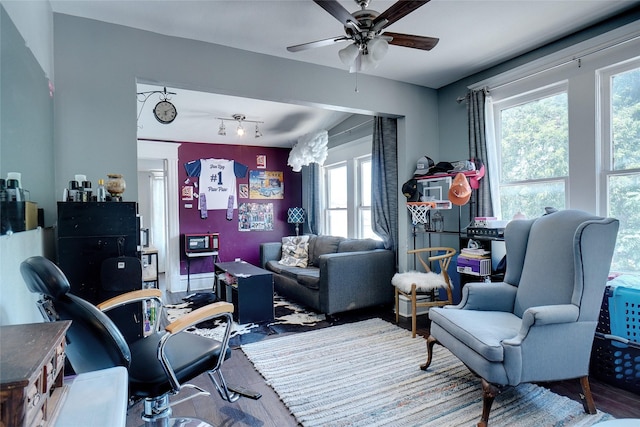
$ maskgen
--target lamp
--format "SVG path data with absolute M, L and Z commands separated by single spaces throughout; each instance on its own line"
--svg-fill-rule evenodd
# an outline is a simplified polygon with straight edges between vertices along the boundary
M 338 52 L 340 60 L 346 65 L 350 67 L 350 72 L 357 72 L 369 69 L 376 68 L 388 51 L 388 40 L 380 36 L 369 39 L 358 39 L 353 43 L 342 49 Z
M 237 136 L 243 137 L 245 133 L 245 130 L 243 126 L 243 122 L 255 123 L 255 138 L 258 138 L 262 136 L 262 132 L 259 130 L 258 123 L 264 123 L 263 121 L 251 120 L 247 120 L 245 114 L 235 114 L 230 118 L 219 117 L 215 118 L 222 121 L 219 128 L 218 135 L 225 136 L 226 134 L 226 130 L 224 124 L 224 120 L 230 121 L 234 120 L 238 122 L 238 125 L 236 131 Z
M 291 224 L 295 224 L 296 236 L 300 235 L 299 234 L 299 224 L 305 223 L 305 212 L 303 208 L 299 207 L 293 207 L 288 209 L 287 222 Z

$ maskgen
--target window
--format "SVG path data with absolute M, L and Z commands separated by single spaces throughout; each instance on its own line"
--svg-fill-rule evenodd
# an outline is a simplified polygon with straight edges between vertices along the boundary
M 640 127 L 640 59 L 599 71 L 601 95 L 601 110 L 603 161 L 603 176 L 606 193 L 605 199 L 607 216 L 615 217 L 621 222 L 612 265 L 612 271 L 640 271 L 640 178 Z
M 348 207 L 347 166 L 346 162 L 342 163 L 326 168 L 325 173 L 326 202 L 325 219 L 325 229 L 329 235 L 340 236 L 348 236 Z
M 371 211 L 371 157 L 370 156 L 358 160 L 357 165 L 359 174 L 358 187 L 358 196 L 359 200 L 358 207 L 358 227 L 359 231 L 357 236 L 360 238 L 368 238 L 379 239 L 379 237 L 374 233 L 372 228 Z
M 566 193 L 569 169 L 569 156 L 568 97 L 565 83 L 507 99 L 494 103 L 494 112 L 496 132 L 496 145 L 500 167 L 499 178 L 500 209 L 504 219 L 510 219 L 519 212 L 530 218 L 537 217 L 544 213 L 544 207 L 565 208 L 567 197 Z
M 371 156 L 367 155 L 325 166 L 324 170 L 325 205 L 324 226 L 325 234 L 353 238 L 379 238 L 373 231 L 371 225 Z

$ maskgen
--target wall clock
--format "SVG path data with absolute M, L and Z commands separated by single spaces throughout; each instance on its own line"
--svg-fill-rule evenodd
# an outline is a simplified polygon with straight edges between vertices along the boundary
M 174 121 L 177 115 L 177 111 L 175 106 L 170 102 L 166 100 L 162 100 L 156 104 L 153 111 L 155 117 L 160 123 L 164 124 L 168 124 Z

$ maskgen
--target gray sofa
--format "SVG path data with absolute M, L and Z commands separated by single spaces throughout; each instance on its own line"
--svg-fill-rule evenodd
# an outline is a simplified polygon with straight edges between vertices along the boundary
M 280 265 L 282 242 L 272 242 L 260 244 L 261 266 L 273 273 L 275 292 L 296 302 L 303 304 L 316 311 L 330 315 L 336 313 L 390 303 L 393 299 L 393 288 L 390 281 L 395 271 L 395 255 L 393 251 L 384 249 L 382 243 L 372 239 L 347 239 L 340 237 L 310 235 L 308 247 L 308 266 L 304 268 Z

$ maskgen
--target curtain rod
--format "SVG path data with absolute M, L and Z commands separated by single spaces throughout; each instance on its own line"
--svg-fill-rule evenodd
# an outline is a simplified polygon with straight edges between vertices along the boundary
M 575 56 L 560 63 L 527 75 L 498 85 L 492 88 L 486 87 L 484 89 L 487 93 L 491 90 L 494 90 L 538 75 L 555 69 L 571 63 L 577 61 L 579 69 L 581 66 L 581 60 L 586 57 L 609 49 L 614 48 L 633 41 L 640 39 L 640 34 L 639 34 L 629 38 L 609 45 L 598 48 L 590 52 L 588 52 L 580 56 Z M 466 96 L 460 96 L 456 100 L 457 104 L 466 100 Z
M 373 122 L 373 118 L 371 119 L 366 121 L 355 125 L 350 128 L 337 133 L 329 136 L 329 138 L 332 138 L 351 132 L 356 129 L 363 126 L 367 125 L 372 122 Z

